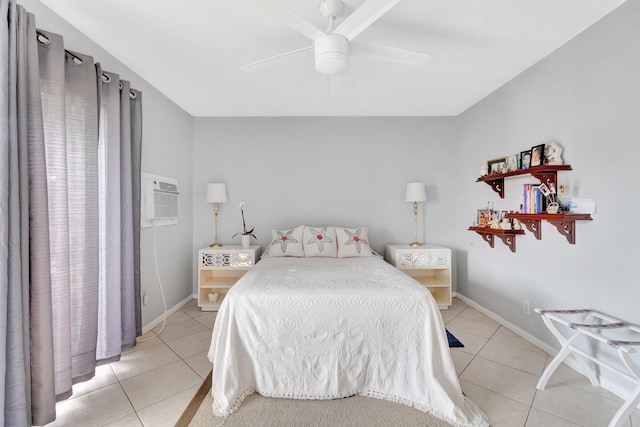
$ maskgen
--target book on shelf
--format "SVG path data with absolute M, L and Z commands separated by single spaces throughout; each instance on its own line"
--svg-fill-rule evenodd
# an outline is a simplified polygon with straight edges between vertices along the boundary
M 522 213 L 532 213 L 536 214 L 545 212 L 546 206 L 546 199 L 540 189 L 540 184 L 523 184 L 523 196 Z

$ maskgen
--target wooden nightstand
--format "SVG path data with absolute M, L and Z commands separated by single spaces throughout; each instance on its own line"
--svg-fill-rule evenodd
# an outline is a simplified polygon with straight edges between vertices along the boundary
M 448 309 L 452 302 L 451 279 L 451 249 L 435 245 L 426 245 L 418 247 L 413 247 L 409 245 L 387 245 L 385 260 L 412 277 L 430 290 L 440 309 Z
M 240 245 L 226 245 L 222 247 L 200 249 L 198 256 L 198 305 L 204 311 L 217 311 L 229 290 L 247 271 L 253 267 L 259 258 L 261 250 L 261 246 L 253 245 L 244 250 Z M 209 293 L 217 293 L 217 299 L 214 304 L 209 301 Z

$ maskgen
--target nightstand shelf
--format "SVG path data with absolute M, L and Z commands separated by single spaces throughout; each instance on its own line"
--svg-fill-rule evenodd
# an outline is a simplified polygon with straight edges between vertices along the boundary
M 260 246 L 251 246 L 245 250 L 238 245 L 229 245 L 221 247 L 201 249 L 198 254 L 198 305 L 204 311 L 217 311 L 232 286 L 253 266 L 260 256 Z M 214 293 L 218 295 L 215 304 L 209 301 L 209 293 Z
M 451 280 L 451 249 L 434 245 L 426 245 L 419 247 L 413 247 L 409 245 L 386 245 L 386 260 L 400 270 L 412 277 L 430 291 L 440 309 L 448 309 L 452 303 Z

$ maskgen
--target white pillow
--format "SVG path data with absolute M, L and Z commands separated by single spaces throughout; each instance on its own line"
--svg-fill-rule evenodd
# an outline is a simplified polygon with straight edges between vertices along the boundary
M 264 255 L 270 257 L 290 256 L 295 257 L 304 257 L 303 240 L 303 232 L 304 226 L 299 226 L 294 228 L 281 230 L 271 230 L 271 241 Z
M 373 253 L 369 244 L 368 237 L 368 231 L 367 227 L 347 228 L 335 227 L 338 245 L 338 258 L 373 256 Z
M 313 227 L 305 226 L 303 234 L 303 244 L 305 257 L 331 257 L 335 258 L 337 254 L 336 232 L 334 227 Z

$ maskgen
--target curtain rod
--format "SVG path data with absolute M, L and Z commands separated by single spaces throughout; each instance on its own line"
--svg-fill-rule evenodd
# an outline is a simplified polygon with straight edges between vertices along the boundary
M 36 29 L 37 38 L 38 42 L 44 45 L 48 45 L 51 43 L 51 39 L 48 36 L 37 30 Z M 66 49 L 65 48 L 65 53 L 71 56 L 74 62 L 79 65 L 83 63 L 83 59 L 72 52 Z M 102 74 L 102 78 L 105 83 L 111 83 L 111 77 L 103 72 Z M 130 99 L 137 99 L 137 94 L 133 90 L 129 90 L 129 95 Z M 122 85 L 123 84 L 119 83 L 119 88 L 122 89 Z

